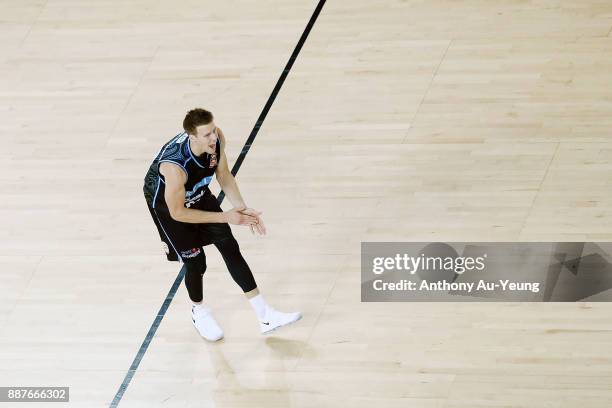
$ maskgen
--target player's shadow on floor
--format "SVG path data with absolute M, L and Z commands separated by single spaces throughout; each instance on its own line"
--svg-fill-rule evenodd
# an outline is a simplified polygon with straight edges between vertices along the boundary
M 235 370 L 229 363 L 222 351 L 222 347 L 209 347 L 212 363 L 218 373 L 216 377 L 217 384 L 211 391 L 215 407 L 259 406 L 279 406 L 286 407 L 291 406 L 290 388 L 293 381 L 287 381 L 287 371 L 294 369 L 298 362 L 305 357 L 310 360 L 316 357 L 316 353 L 306 342 L 295 340 L 289 340 L 276 337 L 269 337 L 265 339 L 266 346 L 273 352 L 272 358 L 268 359 L 267 367 L 257 373 L 258 379 L 252 382 L 262 382 L 266 384 L 260 388 L 246 387 L 241 383 Z M 247 378 L 254 374 L 247 371 L 242 375 Z
M 316 354 L 312 348 L 306 342 L 295 340 L 289 340 L 276 337 L 269 337 L 264 341 L 268 347 L 276 353 L 286 358 L 297 358 L 312 357 Z

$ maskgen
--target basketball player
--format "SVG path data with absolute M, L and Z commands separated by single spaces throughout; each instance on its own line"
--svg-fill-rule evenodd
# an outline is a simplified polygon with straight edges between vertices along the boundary
M 266 230 L 260 212 L 246 206 L 234 177 L 229 170 L 225 153 L 225 140 L 223 132 L 214 124 L 212 113 L 203 109 L 193 109 L 184 117 L 183 126 L 184 130 L 162 146 L 146 174 L 143 190 L 149 210 L 160 235 L 168 260 L 183 262 L 186 270 L 185 283 L 192 304 L 192 322 L 202 337 L 211 341 L 223 339 L 223 332 L 207 307 L 203 305 L 202 279 L 207 266 L 203 247 L 212 244 L 219 250 L 232 277 L 248 298 L 257 316 L 263 334 L 301 319 L 300 312 L 282 313 L 268 305 L 259 291 L 251 270 L 242 256 L 237 242 L 232 234 L 229 224 L 249 226 L 253 233 L 265 234 Z M 213 177 L 214 173 L 218 181 L 234 208 L 225 212 L 220 207 L 217 200 L 208 187 Z

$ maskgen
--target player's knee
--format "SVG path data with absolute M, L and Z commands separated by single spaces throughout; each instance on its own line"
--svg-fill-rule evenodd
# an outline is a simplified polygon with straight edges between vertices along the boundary
M 217 247 L 222 254 L 240 253 L 239 252 L 240 250 L 239 245 L 235 238 L 233 236 L 228 238 L 227 238 L 217 242 L 215 242 L 215 246 Z

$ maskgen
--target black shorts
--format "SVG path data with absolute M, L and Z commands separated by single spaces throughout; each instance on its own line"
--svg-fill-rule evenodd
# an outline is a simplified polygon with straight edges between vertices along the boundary
M 202 247 L 232 237 L 232 233 L 229 224 L 225 223 L 199 223 L 201 224 L 179 222 L 171 218 L 168 210 L 165 206 L 153 209 L 149 205 L 148 207 L 161 239 L 163 248 L 169 261 L 179 261 L 179 257 L 184 261 L 196 256 L 202 251 Z M 194 205 L 190 208 L 214 212 L 223 212 L 217 201 L 217 198 L 207 189 L 204 196 Z

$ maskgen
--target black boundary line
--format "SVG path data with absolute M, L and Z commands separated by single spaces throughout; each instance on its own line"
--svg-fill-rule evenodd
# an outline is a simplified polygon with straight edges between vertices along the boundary
M 255 139 L 284 82 L 290 71 L 321 11 L 326 1 L 327 0 L 319 0 L 318 4 L 314 11 L 275 86 L 257 120 L 231 171 L 232 175 L 236 175 Z M 116 394 L 109 407 L 114 408 L 118 406 L 151 342 L 185 275 L 185 270 L 183 266 L 177 276 L 168 293 L 139 349 Z M 223 202 L 225 194 L 222 190 L 217 198 L 219 205 Z
M 268 113 L 278 94 L 296 59 L 324 5 L 326 0 L 320 0 L 309 21 L 297 44 L 266 103 L 259 116 L 246 142 L 231 171 L 235 177 L 242 163 L 253 143 Z M 224 191 L 221 191 L 218 197 L 219 204 L 221 204 L 224 198 Z

